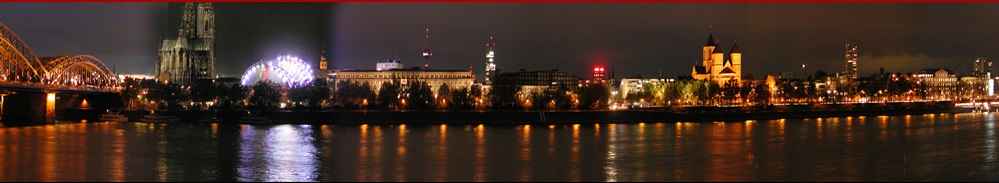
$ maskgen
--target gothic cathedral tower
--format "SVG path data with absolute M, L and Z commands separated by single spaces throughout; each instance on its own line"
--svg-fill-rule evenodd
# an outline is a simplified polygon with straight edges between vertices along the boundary
M 185 3 L 182 12 L 182 18 L 179 25 L 177 38 L 164 40 L 159 51 L 159 56 L 160 60 L 157 65 L 156 78 L 162 82 L 171 82 L 183 84 L 189 84 L 200 79 L 212 79 L 216 77 L 215 73 L 214 30 L 215 26 L 213 8 L 211 3 Z

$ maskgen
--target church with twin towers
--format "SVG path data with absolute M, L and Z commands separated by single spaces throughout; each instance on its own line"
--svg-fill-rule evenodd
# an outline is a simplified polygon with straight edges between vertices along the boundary
M 727 53 L 720 47 L 717 41 L 712 34 L 709 34 L 706 42 L 702 49 L 702 59 L 700 64 L 695 64 L 692 68 L 691 77 L 696 80 L 706 80 L 714 82 L 721 86 L 740 86 L 742 79 L 742 54 L 738 44 L 733 43 Z
M 215 42 L 214 38 L 215 28 L 214 14 L 213 10 L 212 3 L 185 3 L 183 6 L 181 22 L 178 29 L 176 39 L 164 39 L 159 50 L 159 61 L 156 66 L 156 78 L 160 81 L 183 84 L 188 84 L 200 79 L 211 79 L 216 77 L 214 65 L 215 65 Z

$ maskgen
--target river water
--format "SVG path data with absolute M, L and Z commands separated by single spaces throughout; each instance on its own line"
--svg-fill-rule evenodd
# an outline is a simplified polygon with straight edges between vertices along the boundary
M 487 125 L 283 125 L 268 126 L 122 123 L 82 123 L 0 128 L 0 181 L 30 180 L 35 181 L 318 181 L 553 181 L 780 180 L 842 181 L 859 180 L 952 180 L 999 181 L 997 129 L 997 113 L 963 113 L 901 116 L 844 117 L 713 123 L 655 122 L 616 124 L 491 126 Z

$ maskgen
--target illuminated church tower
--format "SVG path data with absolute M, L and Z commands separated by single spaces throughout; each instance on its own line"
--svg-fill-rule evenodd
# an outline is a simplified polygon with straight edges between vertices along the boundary
M 720 48 L 716 39 L 709 33 L 706 44 L 702 48 L 702 59 L 700 64 L 696 64 L 692 67 L 691 76 L 693 79 L 700 80 L 709 80 L 715 82 L 721 86 L 732 85 L 737 86 L 741 84 L 742 74 L 741 66 L 742 54 L 741 50 L 737 44 L 735 44 L 729 49 L 729 53 L 726 54 L 724 50 Z
M 216 77 L 214 65 L 215 59 L 214 44 L 214 17 L 213 8 L 211 3 L 185 3 L 183 7 L 182 18 L 178 31 L 177 38 L 164 40 L 159 51 L 159 60 L 156 70 L 156 78 L 161 81 L 188 84 L 199 79 L 211 79 Z
M 324 49 L 320 51 L 320 57 L 318 65 L 319 72 L 317 72 L 318 77 L 316 78 L 326 78 L 327 74 L 329 73 L 328 68 L 328 62 L 325 49 Z

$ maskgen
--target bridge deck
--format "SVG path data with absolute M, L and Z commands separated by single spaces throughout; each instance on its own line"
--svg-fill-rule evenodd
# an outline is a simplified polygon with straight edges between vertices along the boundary
M 8 81 L 6 82 L 0 82 L 0 88 L 3 88 L 15 90 L 28 90 L 35 91 L 33 90 L 52 91 L 61 91 L 84 92 L 113 93 L 117 93 L 121 91 L 121 87 L 107 88 L 96 87 L 90 86 L 65 86 L 44 84 L 40 83 L 18 82 L 12 82 Z

